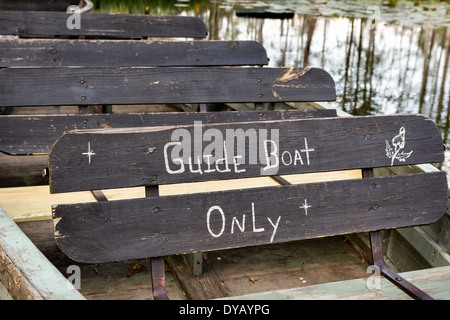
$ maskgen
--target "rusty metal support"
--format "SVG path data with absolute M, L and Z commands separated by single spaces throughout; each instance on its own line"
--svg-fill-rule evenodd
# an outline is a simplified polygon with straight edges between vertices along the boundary
M 158 258 L 151 258 L 150 261 L 151 268 L 152 280 L 153 295 L 155 300 L 169 300 L 167 293 L 165 281 L 164 258 L 159 256 Z
M 390 269 L 387 266 L 384 261 L 382 246 L 382 240 L 381 231 L 374 231 L 369 233 L 370 241 L 373 260 L 373 264 L 379 268 L 381 273 L 391 282 L 402 290 L 410 296 L 415 299 L 426 300 L 434 300 L 433 298 Z M 374 177 L 374 173 L 373 169 L 369 168 L 370 169 L 363 169 L 362 172 L 363 178 L 367 178 Z
M 371 247 L 373 258 L 373 264 L 379 268 L 381 273 L 391 282 L 402 290 L 410 296 L 415 299 L 422 300 L 434 300 L 433 298 L 390 269 L 387 266 L 384 261 L 382 247 L 382 242 L 381 231 L 370 232 L 370 239 Z

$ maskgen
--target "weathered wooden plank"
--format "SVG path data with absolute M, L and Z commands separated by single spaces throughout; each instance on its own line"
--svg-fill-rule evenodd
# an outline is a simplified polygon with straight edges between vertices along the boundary
M 444 255 L 439 254 L 439 252 L 450 252 L 449 239 L 450 229 L 446 227 L 448 223 L 450 213 L 450 190 L 449 192 L 449 201 L 448 208 L 444 217 L 435 223 L 428 225 L 415 228 L 409 228 L 407 233 L 414 237 L 414 245 L 419 251 L 410 252 L 408 258 L 414 257 L 414 260 L 427 260 L 428 266 L 435 266 L 437 262 L 444 262 L 441 258 L 446 259 Z M 431 164 L 416 164 L 418 165 L 383 168 L 377 169 L 376 175 L 386 175 L 425 172 L 436 172 L 440 170 Z M 362 252 L 370 253 L 370 246 L 368 238 L 361 234 L 354 234 L 349 236 L 350 239 L 354 239 L 355 247 Z M 400 261 L 399 253 L 394 256 L 386 256 L 385 262 L 395 261 L 396 266 L 388 265 L 393 271 Z M 395 237 L 400 237 L 400 234 L 405 235 L 407 229 L 403 229 L 396 232 L 392 232 L 387 240 L 391 243 L 391 239 Z M 315 103 L 314 106 L 318 107 L 329 108 L 326 104 Z M 350 116 L 350 115 L 338 110 L 338 116 Z M 407 239 L 403 239 L 402 244 L 406 243 L 405 240 L 411 242 Z M 437 234 L 430 230 L 439 230 Z M 450 189 L 450 179 L 447 179 L 449 184 L 449 191 Z M 406 250 L 402 247 L 398 252 Z M 422 255 L 419 258 L 415 256 L 417 254 Z M 418 249 L 417 244 L 423 245 Z M 427 250 L 427 248 L 436 248 L 431 250 Z M 397 248 L 394 244 L 393 248 Z M 432 252 L 431 257 L 429 252 Z
M 450 265 L 450 255 L 446 252 L 444 248 L 434 241 L 425 231 L 418 227 L 416 228 L 409 228 L 402 230 L 398 230 L 401 236 L 415 248 L 425 259 L 431 266 L 435 267 L 442 266 L 446 266 Z
M 48 185 L 35 186 L 4 188 L 0 188 L 0 204 L 7 212 L 10 217 L 16 222 L 42 220 L 52 219 L 51 207 L 55 204 L 64 204 L 86 202 L 95 202 L 93 195 L 90 191 L 72 193 L 56 194 L 50 194 Z M 259 177 L 255 178 L 240 179 L 221 181 L 213 181 L 193 183 L 164 185 L 158 186 L 160 196 L 229 190 L 238 190 L 248 188 L 253 188 L 267 186 L 275 186 L 280 185 L 270 177 Z M 315 182 L 324 181 L 329 181 L 361 178 L 361 170 L 352 170 L 335 172 L 302 174 L 296 175 L 282 176 L 292 184 Z M 144 186 L 134 188 L 125 188 L 102 190 L 106 197 L 111 201 L 123 199 L 143 198 L 145 194 Z
M 0 204 L 6 211 L 11 218 L 16 222 L 42 220 L 51 219 L 51 207 L 55 204 L 63 204 L 85 202 L 96 202 L 91 192 L 82 192 L 62 194 L 50 194 L 48 186 L 44 185 L 42 186 L 31 186 L 7 188 L 0 188 Z M 105 190 L 104 193 L 109 200 L 141 198 L 144 196 L 144 188 L 129 188 L 125 189 L 113 189 Z
M 206 253 L 207 258 L 204 262 L 204 266 L 211 268 L 221 281 L 221 285 L 226 289 L 229 297 L 247 294 L 293 288 L 301 286 L 308 286 L 316 284 L 354 279 L 369 276 L 366 272 L 368 263 L 360 258 L 359 254 L 352 249 L 345 236 L 333 236 L 306 240 L 229 250 L 222 250 Z
M 442 137 L 432 121 L 420 115 L 394 115 L 390 116 L 369 116 L 353 118 L 332 118 L 217 124 L 176 127 L 162 127 L 73 131 L 60 138 L 53 147 L 49 157 L 50 187 L 52 193 L 138 186 L 240 178 L 379 167 L 419 163 L 442 162 L 443 158 Z M 402 146 L 397 145 L 402 136 L 404 140 Z M 404 136 L 399 135 L 404 131 Z
M 166 257 L 166 260 L 174 274 L 177 278 L 183 289 L 183 291 L 189 300 L 207 300 L 227 296 L 226 289 L 220 284 L 220 280 L 217 276 L 213 269 L 212 271 L 207 264 L 202 265 L 203 273 L 197 276 L 192 276 L 187 264 L 183 259 L 184 256 L 179 255 L 175 256 Z
M 81 2 L 78 0 L 58 0 L 36 1 L 28 1 L 6 0 L 2 0 L 0 3 L 0 10 L 27 11 L 61 11 L 66 12 L 68 6 L 73 5 L 77 5 Z
M 83 36 L 100 37 L 127 38 L 158 37 L 171 37 L 204 38 L 207 34 L 206 27 L 203 21 L 197 17 L 179 16 L 164 16 L 132 14 L 114 14 L 86 13 L 81 15 L 80 20 L 80 28 L 68 28 L 67 23 L 72 14 L 64 12 L 26 11 L 0 11 L 0 34 L 6 35 L 35 36 L 41 35 L 46 36 Z
M 28 67 L 33 66 L 37 67 L 86 66 L 93 66 L 97 67 L 106 66 L 118 67 L 125 66 L 137 67 L 154 66 L 231 66 L 254 65 L 268 65 L 268 59 L 264 47 L 256 41 L 139 41 L 117 40 L 74 40 L 32 39 L 28 40 L 18 39 L 0 40 L 0 67 Z
M 294 68 L 241 68 L 219 67 L 203 68 L 199 67 L 167 68 L 162 67 L 148 68 L 133 68 L 129 67 L 117 68 L 80 67 L 74 68 L 67 67 L 49 68 L 11 68 L 0 69 L 0 91 L 1 97 L 0 106 L 75 105 L 114 104 L 202 103 L 253 102 L 314 101 L 334 101 L 336 97 L 334 82 L 330 75 L 324 70 L 315 68 L 308 69 Z
M 250 121 L 263 121 L 281 119 L 295 119 L 325 117 L 331 117 L 336 116 L 336 110 L 291 110 L 287 111 L 263 111 L 229 112 L 177 113 L 173 112 L 137 114 L 109 114 L 67 115 L 25 116 L 19 115 L 0 117 L 0 151 L 9 154 L 47 154 L 55 142 L 63 133 L 71 130 L 92 129 L 138 127 L 174 125 L 189 125 L 197 121 L 204 123 L 218 123 Z
M 445 172 L 360 179 L 274 187 L 138 199 L 55 206 L 54 211 L 56 239 L 59 246 L 69 257 L 80 262 L 98 263 L 139 258 L 258 245 L 327 236 L 419 225 L 434 222 L 444 214 L 447 205 Z
M 43 255 L 17 226 L 0 206 L 0 280 L 14 299 L 69 299 L 76 300 L 84 298 L 75 288 Z
M 221 298 L 228 300 L 330 300 L 409 300 L 412 298 L 383 277 L 379 277 L 380 290 L 367 288 L 367 280 L 370 284 L 373 279 L 365 278 L 328 283 L 282 290 L 252 294 L 226 298 Z M 450 267 L 437 267 L 439 268 L 426 269 L 400 273 L 401 277 L 415 284 L 420 288 L 438 300 L 448 300 L 450 295 Z

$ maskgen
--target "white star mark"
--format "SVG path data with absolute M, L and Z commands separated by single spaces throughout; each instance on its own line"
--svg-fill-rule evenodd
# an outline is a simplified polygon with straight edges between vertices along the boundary
M 94 151 L 92 149 L 91 151 L 90 142 L 88 142 L 88 152 L 82 153 L 82 155 L 86 155 L 88 157 L 89 161 L 89 166 L 91 163 L 91 157 L 96 154 L 92 152 Z
M 308 213 L 308 209 L 311 208 L 311 207 L 312 206 L 307 203 L 307 199 L 305 199 L 305 202 L 299 207 L 305 210 L 305 215 L 309 214 Z

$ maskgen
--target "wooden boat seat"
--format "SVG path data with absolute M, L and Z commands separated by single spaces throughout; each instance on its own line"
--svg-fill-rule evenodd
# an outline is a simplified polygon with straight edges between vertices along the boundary
M 134 214 L 145 215 L 145 219 L 158 217 L 156 221 L 148 220 L 152 227 L 167 220 L 176 221 L 189 202 L 208 210 L 208 200 L 217 203 L 223 196 L 230 210 L 238 210 L 234 216 L 229 216 L 219 204 L 210 213 L 209 218 L 230 217 L 224 229 L 221 224 L 205 226 L 204 216 L 193 220 L 192 230 L 204 229 L 200 239 L 193 237 L 183 245 L 169 246 L 168 252 L 164 245 L 156 244 L 157 252 L 147 241 L 173 241 L 161 231 L 131 239 L 125 251 L 149 257 L 156 253 L 153 266 L 161 278 L 161 256 L 171 253 L 190 252 L 261 244 L 334 234 L 376 230 L 428 223 L 439 218 L 445 210 L 447 184 L 443 175 L 439 173 L 377 178 L 370 177 L 370 168 L 404 164 L 436 162 L 442 161 L 442 142 L 437 130 L 430 120 L 417 115 L 353 118 L 289 119 L 269 117 L 267 121 L 244 120 L 223 122 L 217 114 L 205 113 L 205 117 L 218 117 L 217 122 L 205 123 L 200 130 L 225 134 L 226 130 L 251 129 L 266 130 L 272 134 L 279 130 L 279 144 L 265 145 L 283 152 L 276 157 L 274 149 L 266 149 L 264 154 L 283 162 L 275 176 L 277 183 L 288 184 L 284 175 L 317 171 L 324 172 L 346 169 L 363 169 L 364 175 L 362 179 L 266 187 L 227 191 L 205 192 L 188 195 L 154 196 L 161 194 L 155 186 L 185 182 L 260 177 L 262 168 L 268 165 L 251 165 L 229 162 L 232 172 L 218 175 L 219 170 L 211 177 L 199 173 L 200 167 L 189 167 L 189 159 L 184 162 L 187 175 L 177 175 L 172 171 L 181 171 L 180 160 L 167 163 L 164 154 L 165 145 L 172 142 L 171 135 L 177 128 L 193 134 L 200 127 L 189 125 L 168 125 L 159 127 L 83 130 L 71 131 L 62 136 L 51 150 L 49 170 L 52 192 L 64 192 L 142 186 L 145 190 L 145 198 L 56 206 L 54 210 L 58 243 L 74 260 L 86 258 L 77 255 L 91 255 L 90 251 L 78 246 L 84 243 L 95 252 L 91 258 L 102 262 L 108 259 L 129 259 L 108 249 L 106 256 L 96 247 L 107 248 L 108 241 L 99 231 L 109 234 L 108 228 L 103 227 L 109 215 L 120 215 L 125 207 Z M 227 69 L 225 73 L 242 79 L 241 85 L 260 79 L 266 86 L 275 83 L 284 90 L 268 97 L 276 96 L 276 101 L 302 100 L 315 96 L 317 100 L 334 98 L 334 83 L 327 83 L 326 74 L 316 70 L 276 69 L 266 68 L 279 75 L 268 81 L 248 70 L 250 76 L 238 77 L 246 74 L 240 69 Z M 314 188 L 330 191 L 320 207 L 323 211 L 325 222 L 328 209 L 335 214 L 339 211 L 336 204 L 353 198 L 346 206 L 353 207 L 338 217 L 347 223 L 331 223 L 340 231 L 331 231 L 321 228 L 311 228 L 317 233 L 309 234 L 295 227 L 285 238 L 278 239 L 282 215 L 287 214 L 293 223 L 312 215 L 314 199 L 321 193 L 313 192 Z M 100 219 L 89 226 L 103 225 L 101 229 L 87 232 L 95 239 L 95 250 L 86 240 L 76 242 L 77 232 L 85 235 L 86 224 L 79 223 L 87 209 Z M 199 80 L 188 84 L 193 88 L 208 83 L 223 88 L 228 79 L 217 76 L 223 68 L 212 68 L 206 77 L 188 77 Z M 210 102 L 226 102 L 237 97 L 223 91 L 213 91 L 215 95 Z M 272 207 L 281 207 L 291 201 L 296 204 L 295 211 L 273 212 Z M 308 81 L 320 83 L 320 91 L 304 96 L 302 88 L 315 88 Z M 235 226 L 233 235 L 240 235 L 236 240 L 232 237 L 224 242 L 211 241 L 231 232 L 231 226 Z M 261 203 L 269 219 L 261 226 L 257 219 Z M 367 220 L 358 216 L 369 203 L 366 212 L 376 212 L 376 218 Z M 224 164 L 223 160 L 217 163 L 204 163 L 201 172 L 207 171 Z M 264 93 L 246 99 L 257 103 L 268 96 Z M 256 200 L 243 209 L 244 200 L 254 196 Z M 156 161 L 148 163 L 148 159 L 141 165 L 143 157 L 158 156 Z M 203 96 L 185 100 L 193 103 L 205 101 Z M 430 199 L 427 192 L 434 194 L 435 200 L 424 204 L 422 199 Z M 266 111 L 259 111 L 258 116 L 281 115 Z M 246 212 L 247 232 L 243 231 L 243 212 Z M 270 229 L 271 225 L 273 230 L 269 237 L 257 237 Z M 408 204 L 407 210 L 400 210 L 398 201 Z M 156 288 L 156 297 L 165 297 L 163 292 Z M 162 216 L 163 212 L 168 214 L 165 204 L 170 204 L 169 216 Z M 70 243 L 77 243 L 74 256 Z M 174 95 L 177 100 L 179 87 L 174 88 Z M 323 147 L 325 155 L 315 157 Z M 192 73 L 200 72 L 198 68 L 189 68 Z M 301 84 L 294 75 L 304 77 Z M 125 75 L 119 73 L 117 79 L 125 79 Z M 334 194 L 335 206 L 329 206 Z M 189 114 L 183 114 L 188 121 L 192 121 Z M 295 193 L 287 200 L 289 190 Z M 132 246 L 145 246 L 143 251 Z M 204 241 L 205 231 L 210 240 Z M 279 83 L 280 76 L 287 82 Z M 134 220 L 131 216 L 126 216 L 130 220 L 126 224 Z M 372 244 L 377 247 L 376 236 Z M 419 184 L 425 189 L 416 190 Z M 296 195 L 304 198 L 294 200 Z M 134 209 L 134 205 L 145 206 Z M 341 216 L 345 213 L 347 221 Z M 234 87 L 229 90 L 241 90 Z M 406 149 L 402 154 L 399 149 Z
M 50 189 L 52 193 L 144 186 L 147 198 L 111 201 L 104 198 L 98 202 L 54 206 L 55 237 L 61 249 L 73 260 L 86 263 L 101 263 L 147 257 L 151 257 L 155 298 L 167 298 L 164 283 L 164 256 L 251 246 L 359 232 L 370 232 L 374 263 L 380 272 L 413 297 L 427 299 L 431 297 L 387 268 L 383 260 L 380 230 L 384 230 L 432 223 L 443 215 L 447 206 L 447 180 L 444 172 L 380 177 L 373 177 L 373 168 L 443 161 L 442 141 L 439 131 L 432 121 L 420 115 L 396 115 L 347 118 L 285 119 L 266 121 L 223 122 L 182 126 L 81 130 L 67 132 L 53 145 L 49 158 Z M 318 70 L 286 69 L 271 81 L 275 93 L 267 94 L 262 87 L 246 86 L 245 94 L 241 91 L 247 78 L 237 69 L 224 70 L 214 68 L 198 77 L 195 69 L 186 82 L 179 76 L 176 90 L 171 93 L 176 101 L 195 99 L 208 102 L 262 101 L 296 101 L 304 99 L 302 89 L 307 88 L 307 97 L 318 97 L 326 91 L 314 91 L 315 86 L 296 82 L 308 75 L 317 82 Z M 159 196 L 158 185 L 258 177 L 271 175 L 281 186 L 166 196 Z M 362 169 L 362 179 L 292 185 L 281 176 L 300 173 L 329 172 L 348 169 Z M 208 90 L 215 93 L 214 97 L 192 96 L 188 84 L 203 86 L 203 81 L 208 83 Z M 241 76 L 238 88 L 223 82 L 231 72 Z M 235 145 L 224 137 L 236 132 L 243 134 Z M 210 149 L 200 147 L 204 141 L 211 141 Z M 322 76 L 321 88 L 329 87 Z M 212 149 L 218 157 L 211 162 Z M 161 80 L 163 86 L 172 80 Z M 221 70 L 221 76 L 216 77 L 215 72 Z

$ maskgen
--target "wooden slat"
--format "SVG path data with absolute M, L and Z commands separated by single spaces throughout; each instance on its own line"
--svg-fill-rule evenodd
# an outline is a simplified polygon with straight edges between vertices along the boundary
M 49 159 L 50 185 L 52 193 L 176 183 L 231 179 L 276 175 L 381 167 L 443 161 L 442 137 L 432 121 L 420 115 L 393 115 L 389 116 L 370 116 L 350 118 L 331 118 L 202 125 L 181 127 L 163 127 L 72 131 L 60 138 L 53 147 Z M 405 130 L 405 140 L 396 157 L 402 152 L 410 154 L 394 161 L 387 154 L 387 144 L 394 148 L 392 140 L 397 143 L 400 130 Z M 182 139 L 189 139 L 181 153 L 184 158 L 181 166 L 178 154 L 172 155 L 174 144 L 181 144 Z M 247 133 L 254 138 L 246 138 L 238 154 L 235 148 L 239 146 L 234 136 L 241 133 L 242 140 Z M 223 140 L 228 145 L 226 166 L 220 156 L 223 152 Z M 217 159 L 204 158 L 212 153 L 213 146 L 218 153 Z M 201 159 L 200 172 L 195 162 Z M 239 161 L 233 160 L 235 156 L 242 157 Z M 229 145 L 233 140 L 235 149 Z
M 340 281 L 296 288 L 251 294 L 227 298 L 222 298 L 226 300 L 411 300 L 412 298 L 393 284 L 386 278 L 380 277 L 379 279 L 380 289 L 371 289 L 366 285 L 377 278 L 368 279 L 364 278 L 344 281 Z M 434 298 L 438 300 L 448 300 L 450 297 L 450 267 L 439 267 L 437 268 L 418 270 L 398 274 L 403 278 L 415 284 Z
M 106 68 L 82 67 L 72 68 L 68 67 L 48 68 L 11 68 L 0 69 L 0 91 L 1 95 L 0 106 L 75 105 L 110 104 L 206 103 L 249 102 L 334 101 L 336 97 L 334 82 L 330 75 L 324 70 L 315 68 L 308 69 L 294 68 L 234 68 L 228 67 L 194 68 L 166 68 L 162 67 L 148 68 Z
M 6 35 L 35 36 L 44 35 L 105 37 L 124 38 L 161 37 L 173 37 L 202 38 L 206 37 L 207 33 L 205 25 L 202 20 L 196 17 L 178 16 L 168 16 L 125 14 L 112 14 L 86 13 L 81 15 L 80 24 L 80 28 L 67 28 L 67 21 L 72 14 L 64 12 L 26 11 L 0 11 L 0 34 Z
M 6 0 L 2 0 L 0 3 L 0 10 L 27 11 L 61 11 L 66 12 L 68 5 L 77 5 L 81 2 L 78 0 L 58 0 L 36 1 L 28 1 Z
M 254 65 L 268 65 L 268 59 L 264 47 L 256 41 L 149 41 L 107 40 L 66 40 L 10 39 L 8 40 L 0 40 L 0 67 L 27 67 L 34 66 L 39 67 L 84 66 L 110 66 L 114 67 L 127 66 L 135 67 L 154 66 L 231 66 Z
M 82 192 L 62 194 L 50 194 L 48 186 L 33 186 L 6 188 L 0 188 L 0 204 L 15 222 L 43 220 L 51 219 L 51 206 L 57 204 L 66 204 L 84 202 L 94 202 L 96 201 L 91 192 Z M 115 189 L 105 190 L 104 192 L 108 199 L 113 200 L 140 198 L 144 197 L 144 188 L 128 188 L 126 189 Z
M 166 195 L 189 194 L 204 192 L 212 192 L 228 190 L 238 190 L 248 188 L 255 188 L 269 186 L 277 186 L 281 184 L 271 177 L 256 177 L 254 178 L 249 178 L 219 181 L 211 181 L 187 183 L 162 185 L 159 185 L 160 195 Z M 362 174 L 361 170 L 345 170 L 341 171 L 312 173 L 286 175 L 280 176 L 291 184 L 299 184 L 315 182 L 344 180 L 353 179 L 358 179 L 362 178 Z
M 75 105 L 112 104 L 205 103 L 307 101 L 333 101 L 337 98 L 333 79 L 325 70 L 314 68 L 309 69 L 291 68 L 231 68 L 227 67 L 195 68 L 82 68 L 61 67 L 57 68 L 12 68 L 0 69 L 0 91 L 2 96 L 0 106 Z
M 181 125 L 189 125 L 197 121 L 204 123 L 236 122 L 249 121 L 263 121 L 281 119 L 295 119 L 325 117 L 331 117 L 336 116 L 336 110 L 291 110 L 287 111 L 256 111 L 236 112 L 174 113 L 170 112 L 141 114 L 100 114 L 78 115 L 63 115 L 27 116 L 17 115 L 0 117 L 0 151 L 9 154 L 47 154 L 56 140 L 65 132 L 72 130 L 109 128 L 143 127 L 148 126 Z
M 54 212 L 57 245 L 70 257 L 79 262 L 98 263 L 147 257 L 156 257 L 182 253 L 213 250 L 280 242 L 343 234 L 412 226 L 434 222 L 442 216 L 447 206 L 446 187 L 446 176 L 444 172 L 373 178 L 252 189 L 128 200 L 55 206 Z

